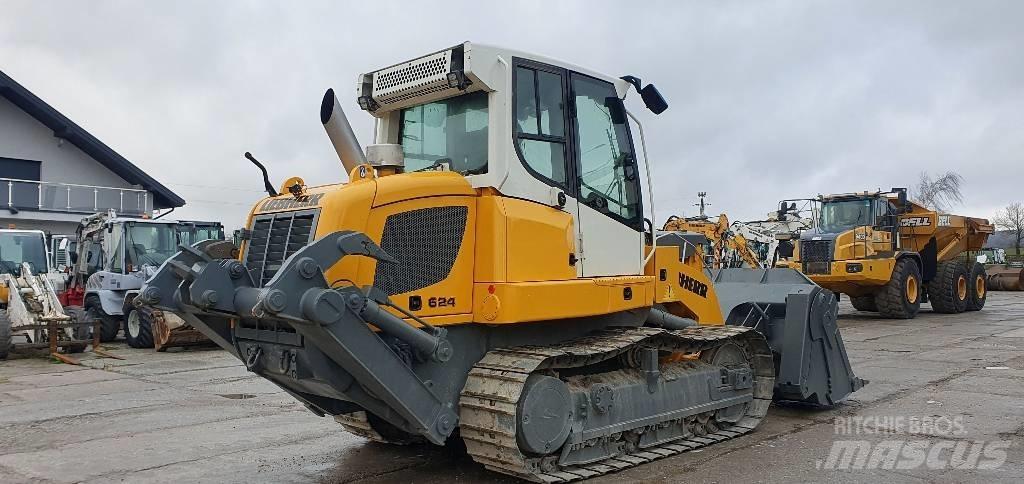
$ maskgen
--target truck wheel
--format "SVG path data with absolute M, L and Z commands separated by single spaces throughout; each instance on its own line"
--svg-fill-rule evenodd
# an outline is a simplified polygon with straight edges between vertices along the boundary
M 968 311 L 977 311 L 982 309 L 985 305 L 987 297 L 987 275 L 983 264 L 975 262 L 969 275 L 969 290 L 970 296 L 968 299 L 966 309 Z
M 6 359 L 12 344 L 11 340 L 12 338 L 12 333 L 11 322 L 7 314 L 6 309 L 0 309 L 0 360 Z
M 92 321 L 99 319 L 101 323 L 101 331 L 100 338 L 101 342 L 108 342 L 114 340 L 120 330 L 122 325 L 120 317 L 115 315 L 109 315 L 103 311 L 98 296 L 94 295 L 90 295 L 85 298 L 85 317 Z
M 878 310 L 876 304 L 874 295 L 869 295 L 867 296 L 850 297 L 851 303 L 856 310 L 861 311 L 877 312 Z
M 967 271 L 964 264 L 958 260 L 939 262 L 935 278 L 928 283 L 929 298 L 934 312 L 950 314 L 963 312 L 966 308 L 967 302 L 970 295 Z
M 126 343 L 133 348 L 153 348 L 152 320 L 151 309 L 144 307 L 132 308 L 125 319 L 124 327 Z
M 913 319 L 920 309 L 921 293 L 921 274 L 920 269 L 915 261 L 909 258 L 902 258 L 897 261 L 890 280 L 875 296 L 875 304 L 882 316 L 886 318 L 899 319 Z

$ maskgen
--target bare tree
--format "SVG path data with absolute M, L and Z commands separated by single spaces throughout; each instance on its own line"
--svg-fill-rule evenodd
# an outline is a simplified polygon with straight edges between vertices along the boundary
M 1020 254 L 1022 239 L 1024 239 L 1024 205 L 1020 202 L 1012 202 L 1005 209 L 997 214 L 993 222 L 1001 228 L 1010 232 L 1015 238 L 1015 244 L 1016 254 Z
M 911 198 L 921 205 L 934 210 L 943 211 L 953 204 L 958 204 L 962 202 L 961 186 L 964 178 L 955 171 L 949 171 L 934 179 L 928 172 L 921 172 L 917 186 L 911 192 Z

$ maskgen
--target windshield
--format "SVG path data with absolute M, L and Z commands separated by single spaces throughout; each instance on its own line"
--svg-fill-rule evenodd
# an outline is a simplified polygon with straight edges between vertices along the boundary
M 466 174 L 479 174 L 487 172 L 487 144 L 488 129 L 487 92 L 479 91 L 447 99 L 408 108 L 402 110 L 399 135 L 405 158 L 405 168 L 407 172 L 416 171 L 442 163 L 448 163 L 451 170 Z
M 158 266 L 177 252 L 177 236 L 174 226 L 163 224 L 138 223 L 127 226 L 126 231 L 127 244 L 126 251 L 126 262 L 134 267 L 147 265 Z
M 859 200 L 831 201 L 823 203 L 821 210 L 819 228 L 824 233 L 833 233 L 842 232 L 858 226 L 873 225 L 871 202 L 869 198 Z
M 177 226 L 180 239 L 180 244 L 187 245 L 191 245 L 204 240 L 222 240 L 223 236 L 220 228 L 215 226 L 195 226 L 185 224 Z
M 45 272 L 47 267 L 45 243 L 42 235 L 38 233 L 27 232 L 23 233 L 15 232 L 0 232 L 0 270 L 13 275 L 20 275 L 22 262 L 28 263 L 31 270 L 35 273 Z

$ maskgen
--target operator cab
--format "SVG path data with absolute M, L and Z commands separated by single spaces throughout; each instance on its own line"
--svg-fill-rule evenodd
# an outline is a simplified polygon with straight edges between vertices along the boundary
M 107 233 L 101 237 L 90 237 L 78 242 L 84 253 L 87 276 L 105 270 L 118 274 L 131 274 L 146 266 L 157 267 L 178 251 L 178 235 L 175 222 L 144 220 L 112 220 L 104 222 L 103 229 Z
M 359 76 L 359 106 L 377 118 L 375 144 L 400 144 L 404 155 L 404 171 L 449 170 L 464 174 L 474 188 L 492 188 L 505 196 L 534 201 L 573 214 L 578 246 L 585 254 L 577 267 L 580 276 L 642 274 L 644 210 L 636 149 L 623 101 L 631 86 L 635 86 L 652 112 L 659 113 L 668 107 L 652 85 L 640 89 L 640 81 L 634 77 L 614 78 L 548 58 L 468 42 L 446 50 Z M 633 253 L 623 253 L 622 247 L 637 247 Z
M 48 271 L 48 258 L 44 233 L 37 230 L 24 230 L 6 229 L 0 231 L 0 272 L 17 276 L 21 275 L 23 263 L 27 263 L 34 274 L 42 274 Z
M 906 189 L 895 188 L 888 192 L 884 192 L 853 194 L 845 194 L 819 197 L 818 219 L 814 232 L 818 234 L 837 234 L 859 227 L 870 227 L 876 230 L 885 231 L 893 231 L 898 229 L 897 217 L 907 209 Z M 895 194 L 895 198 L 889 196 Z
M 888 202 L 885 198 L 869 197 L 860 197 L 858 198 L 844 198 L 824 199 L 821 205 L 818 224 L 818 229 L 824 233 L 838 233 L 864 226 L 877 227 L 879 219 L 889 212 Z

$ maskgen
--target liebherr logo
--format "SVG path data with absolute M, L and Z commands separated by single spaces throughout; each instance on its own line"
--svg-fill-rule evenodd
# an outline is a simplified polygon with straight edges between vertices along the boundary
M 679 274 L 679 286 L 703 298 L 707 297 L 708 286 L 705 284 L 681 272 Z
M 322 193 L 316 193 L 295 198 L 279 199 L 275 199 L 267 200 L 261 207 L 260 211 L 284 210 L 317 206 L 324 194 Z

